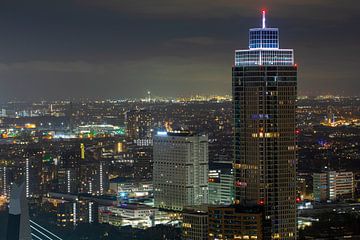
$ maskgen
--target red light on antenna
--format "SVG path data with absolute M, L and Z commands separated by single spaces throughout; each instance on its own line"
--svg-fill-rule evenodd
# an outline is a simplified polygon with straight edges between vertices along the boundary
M 266 13 L 266 10 L 264 9 L 263 8 L 262 13 Z
M 266 202 L 262 199 L 261 198 L 258 202 L 258 206 L 259 205 L 263 206 L 265 203 Z

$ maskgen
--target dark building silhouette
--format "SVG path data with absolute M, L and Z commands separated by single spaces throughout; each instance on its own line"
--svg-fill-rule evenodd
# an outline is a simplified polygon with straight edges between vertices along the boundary
M 29 218 L 29 213 L 26 195 L 25 186 L 25 182 L 18 186 L 15 182 L 11 187 L 11 195 L 10 200 L 8 220 L 7 235 L 7 240 L 31 240 L 31 232 Z

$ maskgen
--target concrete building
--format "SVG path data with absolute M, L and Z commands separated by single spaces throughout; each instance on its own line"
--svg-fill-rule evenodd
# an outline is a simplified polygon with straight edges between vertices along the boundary
M 208 202 L 208 140 L 207 136 L 198 135 L 188 131 L 175 131 L 171 132 L 159 132 L 154 138 L 154 148 L 153 152 L 154 160 L 153 173 L 154 195 L 154 201 L 155 207 L 181 211 L 184 206 L 200 205 Z
M 77 193 L 78 191 L 78 174 L 75 168 L 59 168 L 57 172 L 57 185 L 56 185 L 58 192 L 63 193 Z
M 107 207 L 103 207 L 99 208 L 99 223 L 106 223 L 117 226 L 131 226 L 134 228 L 139 228 L 143 229 L 147 228 L 152 227 L 158 224 L 167 224 L 172 221 L 168 214 L 157 209 L 146 205 L 140 204 L 122 204 L 118 206 Z
M 263 208 L 259 206 L 246 206 L 235 205 L 231 206 L 209 206 L 208 213 L 208 240 L 225 239 L 255 239 L 259 240 L 264 239 L 264 215 Z
M 334 201 L 344 199 L 350 199 L 354 198 L 354 192 L 355 188 L 354 181 L 354 176 L 352 172 L 346 172 L 326 171 L 328 172 L 316 173 L 313 174 L 313 188 L 314 200 L 318 202 Z
M 220 204 L 229 205 L 233 203 L 234 199 L 234 181 L 233 170 L 230 168 L 217 168 L 219 169 L 214 169 L 209 171 L 209 184 L 208 182 L 209 188 L 209 204 Z
M 121 203 L 133 203 L 139 201 L 143 201 L 147 199 L 152 199 L 153 195 L 153 185 L 152 181 L 138 181 L 134 179 L 126 178 L 122 178 L 118 177 L 120 178 L 112 179 L 110 182 L 110 192 L 116 194 L 118 198 Z
M 182 239 L 185 240 L 207 240 L 208 238 L 208 208 L 205 204 L 200 206 L 186 207 L 183 210 L 182 234 Z
M 80 223 L 94 223 L 98 222 L 98 208 L 99 204 L 97 200 L 90 197 L 85 196 L 68 194 L 56 193 L 49 193 L 42 198 L 43 203 L 47 203 L 48 211 L 56 214 L 57 226 L 62 227 L 66 227 L 71 228 L 75 226 Z

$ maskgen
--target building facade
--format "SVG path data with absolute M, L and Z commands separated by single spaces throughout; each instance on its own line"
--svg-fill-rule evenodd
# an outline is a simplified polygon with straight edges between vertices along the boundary
M 152 115 L 150 111 L 145 109 L 141 109 L 137 110 L 133 110 L 126 112 L 125 118 L 126 126 L 126 133 L 128 138 L 135 141 L 136 142 L 143 145 L 147 145 L 152 142 L 151 141 L 153 136 L 153 120 Z
M 223 204 L 228 205 L 233 203 L 234 199 L 234 184 L 233 169 L 220 168 L 218 169 L 214 169 L 209 171 L 209 203 L 212 204 Z
M 249 50 L 235 50 L 235 64 L 232 70 L 233 107 L 234 119 L 234 161 L 236 194 L 235 203 L 242 204 L 251 202 L 264 205 L 265 217 L 268 223 L 265 227 L 271 239 L 296 239 L 296 167 L 297 163 L 296 112 L 297 82 L 297 66 L 294 62 L 293 49 L 280 49 L 279 42 L 279 32 L 277 28 L 267 28 L 265 22 L 265 14 L 263 10 L 263 27 L 250 29 L 249 38 Z
M 236 205 L 232 206 L 210 206 L 208 210 L 208 240 L 225 239 L 255 239 L 259 240 L 264 239 L 264 233 L 263 229 L 264 219 L 263 211 L 262 207 L 258 206 L 245 206 Z
M 195 205 L 199 205 L 208 202 L 208 140 L 207 136 L 202 136 L 186 131 L 178 131 L 176 132 L 159 132 L 154 138 L 154 148 L 153 152 L 154 160 L 153 173 L 154 195 L 154 201 L 155 207 L 181 211 L 184 206 Z
M 313 190 L 314 200 L 318 202 L 334 201 L 344 199 L 350 199 L 354 198 L 354 192 L 355 188 L 354 181 L 354 174 L 351 172 L 346 172 L 326 171 L 328 172 L 316 173 L 313 174 Z
M 184 208 L 182 216 L 183 216 L 182 227 L 182 239 L 185 240 L 207 240 L 208 238 L 208 207 L 205 205 L 200 206 L 188 207 Z

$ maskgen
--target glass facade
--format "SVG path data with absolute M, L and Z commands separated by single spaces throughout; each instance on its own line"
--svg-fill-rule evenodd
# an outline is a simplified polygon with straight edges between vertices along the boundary
M 249 49 L 245 50 L 235 50 L 235 66 L 264 66 L 268 65 L 281 66 L 290 66 L 294 65 L 294 54 L 292 49 L 280 49 L 279 38 L 279 30 L 276 28 L 253 28 L 249 30 Z
M 244 50 L 236 50 L 235 55 L 235 65 L 232 70 L 233 110 L 234 118 L 234 160 L 235 182 L 235 202 L 239 204 L 252 202 L 264 206 L 265 216 L 265 235 L 270 239 L 296 239 L 296 166 L 297 162 L 296 113 L 297 81 L 297 67 L 294 63 L 293 49 L 279 49 L 278 29 L 264 28 L 250 30 L 250 49 Z
M 253 28 L 255 29 L 250 29 L 249 34 L 249 49 L 266 48 L 275 48 L 275 49 L 279 48 L 279 32 L 277 28 Z
M 293 54 L 293 49 L 288 49 L 290 50 L 285 49 L 269 50 L 258 49 L 256 50 L 237 50 L 235 53 L 235 66 L 252 66 L 265 65 L 286 66 L 290 66 L 294 65 Z

